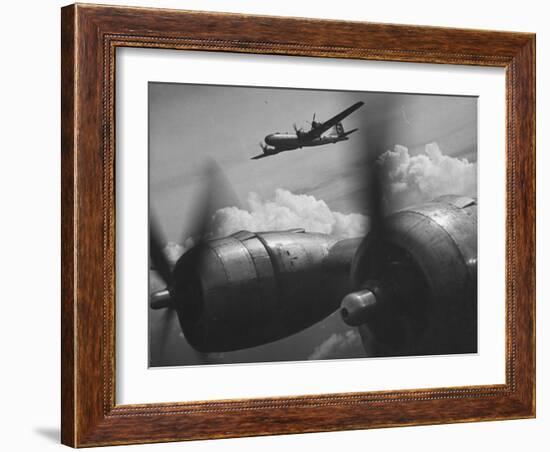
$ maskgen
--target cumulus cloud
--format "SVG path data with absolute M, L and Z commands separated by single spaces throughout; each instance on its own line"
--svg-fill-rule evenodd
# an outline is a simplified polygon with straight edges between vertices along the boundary
M 185 240 L 183 244 L 179 244 L 174 242 L 168 242 L 164 248 L 164 253 L 169 261 L 170 265 L 174 266 L 179 258 L 188 250 L 192 248 L 195 244 L 194 238 L 190 237 Z
M 276 189 L 274 199 L 267 200 L 254 193 L 249 194 L 247 200 L 247 209 L 240 209 L 236 207 L 227 207 L 219 210 L 214 214 L 211 228 L 213 237 L 222 237 L 241 230 L 257 231 L 280 230 L 295 228 L 303 228 L 308 232 L 317 232 L 335 235 L 340 238 L 357 237 L 366 234 L 368 223 L 367 217 L 359 214 L 346 214 L 332 211 L 325 202 L 309 195 L 295 194 L 283 189 Z
M 168 260 L 171 265 L 173 266 L 185 251 L 184 246 L 173 242 L 168 242 L 164 248 L 164 253 Z
M 309 355 L 307 359 L 312 360 L 343 358 L 350 356 L 357 356 L 357 349 L 362 346 L 361 338 L 357 329 L 353 329 L 341 334 L 337 333 L 333 334 L 320 345 L 315 348 L 313 352 Z
M 385 201 L 390 211 L 411 205 L 428 201 L 445 194 L 453 194 L 469 196 L 476 196 L 476 164 L 464 159 L 443 155 L 437 143 L 430 143 L 425 146 L 425 153 L 411 156 L 407 148 L 396 144 L 394 150 L 389 150 L 380 155 L 377 162 L 380 166 L 382 176 L 384 181 Z

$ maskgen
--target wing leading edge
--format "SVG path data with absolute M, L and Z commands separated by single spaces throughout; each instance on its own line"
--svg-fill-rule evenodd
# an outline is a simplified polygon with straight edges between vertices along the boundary
M 274 154 L 269 154 L 263 153 L 265 154 L 260 154 L 250 158 L 255 160 L 271 156 L 272 155 L 276 155 Z
M 365 104 L 361 101 L 354 104 L 340 113 L 311 130 L 306 134 L 307 139 L 312 139 L 320 137 L 324 133 L 331 128 L 355 111 Z

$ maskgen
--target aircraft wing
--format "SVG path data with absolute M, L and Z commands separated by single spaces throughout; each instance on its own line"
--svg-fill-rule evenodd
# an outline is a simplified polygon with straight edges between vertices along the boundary
M 253 157 L 250 158 L 255 160 L 271 156 L 272 155 L 276 155 L 274 154 L 261 154 L 257 155 Z
M 326 121 L 320 125 L 309 131 L 305 136 L 308 139 L 312 139 L 317 138 L 334 126 L 340 122 L 345 118 L 358 109 L 365 103 L 361 101 L 354 104 L 350 107 Z

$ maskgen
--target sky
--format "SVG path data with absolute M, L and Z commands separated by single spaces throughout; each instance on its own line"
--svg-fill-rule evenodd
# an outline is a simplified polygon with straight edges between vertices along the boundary
M 212 158 L 223 171 L 225 197 L 216 208 L 226 208 L 214 213 L 225 234 L 232 227 L 283 228 L 310 225 L 310 217 L 322 208 L 321 220 L 343 214 L 347 224 L 357 224 L 355 231 L 362 231 L 368 222 L 366 170 L 376 160 L 385 173 L 388 181 L 387 199 L 390 210 L 425 201 L 441 194 L 453 193 L 475 196 L 477 191 L 477 98 L 470 97 L 366 92 L 330 91 L 159 83 L 149 83 L 149 203 L 167 243 L 182 244 L 188 234 L 190 219 L 200 206 L 205 187 L 207 165 Z M 162 326 L 157 311 L 150 315 L 151 353 L 165 365 L 340 358 L 358 358 L 364 355 L 357 333 L 344 324 L 337 313 L 303 332 L 286 339 L 253 349 L 205 357 L 193 352 L 179 332 L 177 321 L 170 322 L 170 351 L 160 354 L 154 343 Z M 314 112 L 316 121 L 326 120 L 358 101 L 366 104 L 343 121 L 344 129 L 360 128 L 348 141 L 317 147 L 300 149 L 257 160 L 250 158 L 262 152 L 259 145 L 266 135 L 275 132 L 293 132 L 293 124 L 308 130 Z M 152 274 L 151 287 L 161 285 Z

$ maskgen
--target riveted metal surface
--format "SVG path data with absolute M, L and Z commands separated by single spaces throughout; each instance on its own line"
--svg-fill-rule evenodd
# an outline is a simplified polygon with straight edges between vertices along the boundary
M 306 233 L 299 230 L 276 232 L 254 233 L 241 231 L 231 236 L 202 243 L 193 252 L 200 254 L 198 259 L 186 259 L 186 255 L 178 262 L 177 279 L 180 283 L 176 291 L 180 298 L 178 315 L 185 335 L 193 346 L 202 351 L 228 351 L 260 345 L 284 337 L 302 330 L 321 320 L 336 310 L 342 297 L 350 290 L 348 270 L 356 242 L 347 242 L 345 247 L 340 246 L 331 254 L 332 250 L 339 241 L 331 235 Z M 201 307 L 194 310 L 186 309 L 186 298 L 193 297 L 191 305 Z
M 428 203 L 422 206 L 404 209 L 389 216 L 384 222 L 383 242 L 402 249 L 411 256 L 420 269 L 429 289 L 428 328 L 414 346 L 402 351 L 406 354 L 464 353 L 477 351 L 477 235 L 475 205 L 471 200 L 461 197 L 455 202 L 449 197 L 441 202 Z M 384 254 L 385 245 L 380 243 L 380 237 L 367 237 L 362 244 L 352 266 L 352 277 L 355 288 L 361 288 L 362 283 L 372 277 Z M 369 329 L 366 325 L 360 329 L 366 342 L 372 343 L 372 338 Z M 411 303 L 421 302 L 412 296 Z M 456 207 L 456 203 L 465 207 Z

